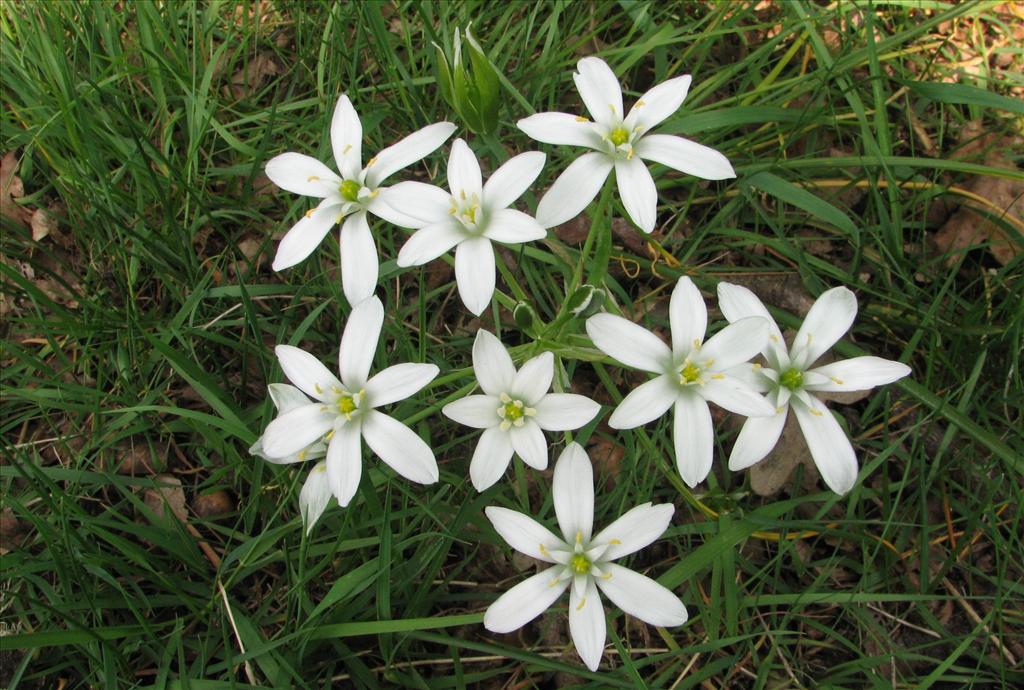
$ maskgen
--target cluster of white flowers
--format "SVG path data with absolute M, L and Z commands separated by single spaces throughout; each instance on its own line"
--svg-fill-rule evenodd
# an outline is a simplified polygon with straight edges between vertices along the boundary
M 411 180 L 383 187 L 385 178 L 437 150 L 456 130 L 447 122 L 430 125 L 392 145 L 362 166 L 362 125 L 347 96 L 339 98 L 329 131 L 338 174 L 310 156 L 286 152 L 267 163 L 267 175 L 284 190 L 321 199 L 281 240 L 273 267 L 280 270 L 306 259 L 335 224 L 341 222 L 340 249 L 343 292 L 353 307 L 341 339 L 338 378 L 310 353 L 282 344 L 275 351 L 285 375 L 294 385 L 270 384 L 270 396 L 278 413 L 250 452 L 276 464 L 317 460 L 300 493 L 300 509 L 308 532 L 334 497 L 344 507 L 354 499 L 362 474 L 362 439 L 395 472 L 422 485 L 438 481 L 438 467 L 431 448 L 415 431 L 376 409 L 414 395 L 437 377 L 438 366 L 419 363 L 396 364 L 369 376 L 386 312 L 374 293 L 380 266 L 366 213 L 414 231 L 396 257 L 399 267 L 422 265 L 454 249 L 457 290 L 469 311 L 479 316 L 491 303 L 495 287 L 494 242 L 513 245 L 543 239 L 548 228 L 573 218 L 591 204 L 613 169 L 623 209 L 641 230 L 650 233 L 656 225 L 658 194 L 645 160 L 710 180 L 736 176 L 722 153 L 680 137 L 649 133 L 683 104 L 691 77 L 670 79 L 645 92 L 626 114 L 618 81 L 605 61 L 591 57 L 580 60 L 573 78 L 592 119 L 564 113 L 540 113 L 518 121 L 519 128 L 537 141 L 591 148 L 569 165 L 541 198 L 535 217 L 511 207 L 540 175 L 546 156 L 532 151 L 512 157 L 484 182 L 478 158 L 462 138 L 452 144 L 447 167 L 447 189 Z M 705 479 L 713 463 L 715 435 L 708 402 L 748 418 L 728 459 L 730 470 L 748 468 L 772 451 L 791 407 L 826 484 L 840 494 L 852 489 L 857 477 L 856 457 L 843 429 L 814 393 L 868 389 L 908 375 L 908 366 L 871 356 L 814 367 L 815 362 L 851 327 L 857 299 L 846 287 L 829 290 L 815 303 L 788 352 L 778 326 L 752 291 L 725 283 L 718 285 L 720 309 L 730 323 L 705 341 L 708 315 L 702 294 L 689 278 L 679 278 L 670 300 L 671 347 L 651 332 L 615 314 L 597 313 L 586 321 L 586 331 L 596 348 L 624 365 L 656 375 L 624 397 L 607 422 L 613 429 L 630 429 L 653 421 L 673 407 L 675 456 L 680 475 L 692 488 Z M 605 619 L 599 591 L 624 611 L 656 626 L 684 624 L 688 612 L 676 595 L 645 576 L 611 562 L 654 542 L 668 528 L 674 506 L 643 503 L 593 536 L 594 489 L 591 463 L 581 445 L 569 442 L 556 463 L 552 491 L 562 539 L 528 516 L 496 506 L 485 510 L 496 531 L 516 550 L 552 566 L 516 585 L 487 608 L 483 623 L 490 631 L 507 632 L 525 625 L 570 589 L 569 621 L 572 640 L 588 668 L 597 669 L 605 643 Z M 545 351 L 516 366 L 498 337 L 479 329 L 471 356 L 480 392 L 445 405 L 442 414 L 461 424 L 483 430 L 469 465 L 471 484 L 481 493 L 500 480 L 514 454 L 536 471 L 548 467 L 549 447 L 544 431 L 575 431 L 597 418 L 601 405 L 581 395 L 550 392 L 555 372 L 555 355 Z

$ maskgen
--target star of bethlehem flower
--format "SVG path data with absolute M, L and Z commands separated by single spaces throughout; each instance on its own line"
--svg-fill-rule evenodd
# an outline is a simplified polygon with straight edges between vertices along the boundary
M 756 316 L 768 322 L 770 335 L 762 352 L 767 364 L 741 365 L 730 373 L 742 377 L 755 389 L 765 393 L 776 409 L 774 415 L 746 420 L 729 457 L 729 468 L 733 470 L 745 469 L 764 458 L 775 446 L 782 432 L 789 410 L 793 411 L 821 476 L 830 489 L 839 494 L 847 493 L 855 484 L 858 473 L 856 454 L 842 427 L 815 393 L 859 391 L 890 383 L 908 375 L 912 370 L 905 364 L 871 356 L 863 356 L 815 367 L 814 363 L 850 329 L 857 312 L 856 296 L 844 286 L 825 291 L 814 303 L 793 341 L 792 349 L 788 350 L 779 328 L 761 301 L 749 289 L 724 282 L 718 285 L 719 302 L 723 313 L 730 322 L 738 322 Z
M 593 472 L 589 458 L 581 445 L 570 443 L 556 462 L 553 481 L 553 501 L 562 539 L 525 514 L 499 507 L 488 507 L 485 512 L 495 529 L 508 544 L 521 553 L 552 565 L 515 586 L 496 600 L 485 612 L 484 625 L 491 632 L 506 633 L 520 628 L 551 606 L 569 588 L 569 623 L 572 640 L 581 658 L 590 670 L 597 670 L 602 656 L 606 633 L 606 623 L 600 592 L 627 614 L 656 626 L 676 626 L 686 622 L 688 615 L 685 607 L 676 595 L 650 578 L 612 562 L 651 544 L 667 529 L 674 511 L 673 505 L 644 503 L 630 510 L 597 534 L 592 536 L 594 512 Z
M 524 213 L 508 207 L 525 192 L 541 171 L 546 156 L 539 152 L 523 153 L 507 161 L 483 184 L 478 159 L 462 139 L 456 139 L 452 145 L 447 172 L 449 192 L 435 186 L 417 182 L 402 182 L 389 189 L 385 200 L 393 209 L 410 218 L 408 223 L 396 218 L 393 223 L 417 229 L 400 250 L 397 263 L 403 267 L 425 264 L 455 248 L 455 272 L 460 297 L 470 311 L 477 316 L 489 305 L 495 288 L 495 261 L 491 241 L 514 244 L 542 239 L 547 233 L 535 219 Z
M 312 253 L 332 227 L 344 219 L 340 234 L 340 250 L 343 290 L 349 302 L 354 305 L 370 296 L 376 287 L 379 265 L 375 243 L 368 224 L 367 211 L 390 221 L 406 218 L 384 203 L 381 184 L 387 177 L 430 154 L 455 132 L 455 125 L 448 122 L 436 123 L 423 128 L 386 148 L 361 166 L 362 127 L 360 120 L 347 96 L 342 94 L 335 108 L 330 131 L 333 153 L 340 176 L 312 157 L 294 152 L 283 153 L 266 164 L 266 174 L 277 186 L 294 193 L 321 199 L 320 203 L 295 224 L 282 239 L 272 265 L 276 272 L 299 263 Z
M 332 495 L 327 481 L 326 470 L 326 462 L 322 461 L 317 463 L 309 473 L 300 492 L 299 501 L 300 511 L 308 534 L 327 507 Z M 326 444 L 320 437 L 295 453 L 282 457 L 268 457 L 263 450 L 263 437 L 261 436 L 249 449 L 250 453 L 276 464 L 287 464 L 323 458 L 328 450 Z M 312 400 L 296 387 L 287 384 L 273 383 L 268 386 L 270 397 L 279 415 L 284 414 L 303 406 L 313 404 Z
M 438 480 L 438 470 L 434 454 L 426 443 L 409 428 L 376 408 L 407 398 L 435 378 L 439 370 L 435 365 L 411 363 L 393 365 L 369 378 L 369 372 L 383 322 L 384 310 L 379 298 L 371 297 L 353 307 L 341 340 L 339 359 L 340 378 L 336 377 L 315 357 L 298 348 L 280 344 L 275 350 L 285 375 L 309 400 L 283 411 L 269 424 L 259 442 L 261 455 L 274 462 L 289 462 L 307 458 L 324 443 L 325 449 L 325 472 L 328 489 L 343 507 L 349 504 L 362 476 L 362 439 L 387 464 L 399 474 L 414 482 L 429 484 Z M 310 502 L 322 499 L 322 491 L 310 487 Z
M 658 375 L 627 394 L 608 420 L 609 426 L 618 429 L 634 428 L 656 419 L 674 405 L 674 442 L 677 466 L 684 481 L 692 488 L 705 479 L 711 468 L 714 446 L 714 431 L 708 401 L 739 415 L 752 417 L 774 415 L 774 407 L 744 380 L 733 375 L 729 369 L 749 360 L 760 352 L 768 338 L 769 324 L 756 315 L 732 323 L 704 342 L 707 323 L 707 310 L 700 292 L 688 277 L 681 277 L 674 288 L 670 302 L 671 349 L 653 333 L 621 317 L 604 313 L 593 316 L 586 323 L 587 332 L 596 347 L 620 363 Z
M 530 359 L 517 371 L 508 352 L 497 337 L 484 330 L 478 330 L 472 354 L 474 372 L 483 394 L 471 395 L 443 406 L 443 414 L 460 424 L 484 430 L 477 445 L 470 464 L 470 478 L 477 491 L 482 492 L 494 484 L 504 473 L 514 453 L 533 469 L 544 470 L 548 462 L 548 451 L 544 431 L 565 431 L 577 429 L 591 421 L 600 410 L 599 404 L 581 395 L 549 393 L 554 373 L 553 355 L 549 351 Z
M 540 201 L 536 218 L 545 228 L 559 225 L 580 214 L 596 196 L 613 168 L 623 206 L 631 219 L 644 232 L 650 233 L 656 225 L 658 194 L 652 177 L 643 161 L 651 161 L 700 178 L 717 180 L 736 177 L 729 160 L 718 151 L 677 136 L 648 133 L 651 129 L 673 114 L 685 99 L 691 80 L 689 74 L 657 84 L 641 96 L 627 114 L 623 109 L 622 92 L 616 76 L 604 61 L 594 56 L 579 60 L 574 78 L 578 91 L 593 120 L 561 112 L 544 112 L 519 120 L 518 127 L 534 139 L 549 144 L 579 146 L 591 149 L 567 167 Z

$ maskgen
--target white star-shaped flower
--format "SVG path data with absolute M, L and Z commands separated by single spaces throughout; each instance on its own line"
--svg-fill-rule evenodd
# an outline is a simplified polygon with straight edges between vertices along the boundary
M 293 193 L 323 199 L 317 207 L 308 211 L 288 232 L 280 242 L 272 267 L 276 271 L 295 265 L 309 256 L 333 226 L 344 219 L 340 235 L 340 250 L 343 290 L 349 302 L 354 305 L 370 296 L 376 287 L 379 265 L 375 242 L 370 231 L 366 213 L 370 212 L 387 220 L 405 219 L 383 202 L 381 182 L 388 176 L 426 156 L 439 147 L 455 130 L 455 125 L 448 122 L 434 123 L 415 132 L 370 158 L 365 167 L 361 165 L 362 126 L 359 118 L 347 96 L 342 94 L 336 105 L 330 130 L 333 153 L 340 176 L 312 157 L 292 152 L 281 154 L 267 162 L 266 174 L 278 186 Z
M 547 444 L 543 431 L 565 431 L 579 428 L 591 421 L 600 409 L 599 404 L 582 395 L 549 393 L 554 373 L 553 354 L 546 352 L 529 360 L 517 371 L 508 352 L 497 337 L 486 331 L 479 330 L 473 346 L 473 369 L 483 394 L 467 396 L 444 406 L 442 413 L 457 422 L 475 428 L 484 429 L 471 461 L 470 476 L 474 487 L 481 492 L 493 485 L 504 473 L 514 453 L 518 454 L 527 465 L 538 470 L 546 469 L 548 462 Z
M 417 392 L 438 375 L 438 367 L 432 364 L 405 363 L 391 366 L 371 377 L 369 373 L 384 318 L 384 307 L 378 298 L 372 297 L 353 307 L 342 337 L 339 356 L 339 380 L 318 359 L 298 348 L 279 344 L 275 350 L 285 374 L 293 384 L 312 400 L 283 412 L 269 424 L 260 440 L 262 456 L 276 462 L 287 462 L 321 441 L 326 444 L 326 476 L 331 492 L 342 506 L 348 505 L 357 489 L 361 476 L 362 439 L 387 464 L 399 474 L 415 482 L 429 484 L 438 480 L 438 469 L 433 452 L 423 440 L 406 426 L 375 408 L 401 400 Z
M 574 80 L 584 103 L 593 120 L 561 112 L 539 113 L 518 121 L 517 126 L 537 141 L 559 145 L 581 146 L 593 150 L 582 155 L 566 168 L 541 200 L 537 210 L 537 220 L 546 228 L 564 223 L 582 212 L 595 197 L 613 168 L 623 206 L 634 223 L 649 234 L 656 225 L 658 195 L 653 178 L 643 161 L 652 161 L 700 178 L 717 180 L 735 177 L 735 172 L 726 157 L 717 151 L 678 136 L 650 134 L 651 129 L 673 114 L 685 99 L 691 80 L 689 75 L 674 78 L 656 85 L 641 96 L 628 113 L 624 113 L 621 88 L 616 77 L 604 60 L 588 56 L 578 62 Z
M 674 406 L 674 442 L 677 466 L 683 479 L 692 488 L 705 479 L 713 463 L 714 431 L 708 401 L 729 411 L 751 417 L 775 414 L 773 406 L 747 383 L 728 371 L 758 354 L 767 340 L 769 325 L 763 318 L 754 316 L 731 323 L 705 342 L 707 310 L 700 292 L 688 277 L 681 277 L 675 287 L 670 302 L 671 349 L 653 333 L 621 317 L 604 313 L 593 316 L 586 322 L 586 331 L 597 348 L 625 365 L 656 374 L 655 378 L 639 386 L 625 397 L 608 420 L 609 427 L 620 429 L 634 428 L 654 420 Z
M 830 489 L 839 494 L 847 493 L 856 483 L 858 468 L 855 452 L 846 434 L 826 406 L 813 393 L 859 391 L 890 383 L 908 375 L 912 371 L 906 364 L 872 356 L 862 356 L 812 368 L 815 362 L 849 330 L 857 314 L 857 302 L 855 294 L 845 287 L 833 288 L 823 293 L 812 306 L 794 339 L 792 350 L 788 350 L 779 328 L 761 301 L 747 288 L 723 282 L 718 285 L 720 308 L 728 320 L 738 322 L 754 316 L 763 318 L 769 324 L 770 334 L 763 351 L 767 364 L 741 365 L 729 373 L 743 378 L 756 389 L 765 393 L 776 409 L 775 415 L 748 419 L 739 434 L 729 459 L 729 469 L 742 470 L 763 459 L 775 446 L 782 432 L 789 410 L 793 410 L 819 472 Z
M 397 264 L 404 267 L 424 264 L 455 248 L 455 272 L 460 297 L 470 311 L 477 316 L 490 304 L 495 285 L 495 261 L 491 241 L 514 244 L 542 239 L 546 232 L 535 219 L 524 213 L 508 207 L 525 192 L 543 168 L 545 154 L 538 152 L 527 152 L 514 157 L 498 168 L 484 185 L 478 160 L 463 140 L 457 138 L 452 145 L 447 172 L 450 193 L 438 187 L 418 182 L 402 182 L 389 189 L 385 201 L 398 212 L 410 218 L 412 222 L 403 222 L 397 217 L 393 223 L 417 229 L 399 252 Z
M 485 612 L 484 625 L 491 632 L 506 633 L 518 629 L 547 609 L 571 586 L 569 602 L 569 622 L 571 637 L 580 656 L 591 671 L 597 670 L 602 656 L 606 634 L 606 621 L 599 591 L 626 613 L 655 626 L 674 626 L 686 623 L 688 616 L 685 606 L 675 594 L 648 577 L 612 562 L 651 544 L 667 529 L 674 511 L 672 504 L 642 504 L 627 512 L 596 535 L 592 535 L 594 512 L 593 470 L 586 452 L 577 443 L 570 443 L 556 462 L 553 481 L 553 502 L 563 540 L 525 514 L 499 507 L 488 507 L 485 512 L 495 529 L 510 546 L 528 556 L 553 565 L 520 583 L 498 598 Z

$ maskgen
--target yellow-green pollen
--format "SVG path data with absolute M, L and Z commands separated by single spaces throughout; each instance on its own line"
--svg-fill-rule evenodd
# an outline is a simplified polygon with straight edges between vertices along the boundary
M 583 554 L 577 554 L 572 557 L 569 566 L 573 573 L 579 575 L 584 575 L 590 572 L 591 566 L 592 565 L 589 559 Z
M 609 140 L 617 147 L 628 142 L 629 140 L 629 133 L 624 127 L 620 127 L 613 130 L 609 135 Z
M 501 420 L 500 427 L 503 431 L 507 431 L 512 427 L 522 427 L 525 422 L 524 417 L 533 417 L 536 413 L 536 409 L 524 406 L 523 400 L 513 399 L 506 393 L 502 393 L 499 398 L 502 404 L 497 408 L 496 413 Z
M 523 406 L 522 402 L 517 400 L 504 405 L 504 411 L 503 418 L 513 423 L 523 417 Z
M 794 368 L 790 368 L 781 375 L 779 381 L 781 385 L 793 391 L 797 390 L 803 386 L 803 376 L 802 372 Z
M 701 369 L 693 363 L 688 361 L 680 372 L 680 377 L 679 379 L 681 384 L 688 384 L 698 382 L 701 377 Z
M 342 197 L 348 201 L 353 202 L 358 201 L 358 194 L 361 188 L 361 184 L 353 180 L 344 180 L 340 185 L 339 190 Z

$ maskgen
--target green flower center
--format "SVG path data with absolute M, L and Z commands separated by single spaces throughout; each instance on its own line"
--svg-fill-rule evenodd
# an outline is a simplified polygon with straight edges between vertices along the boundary
M 505 404 L 503 418 L 513 423 L 517 420 L 521 419 L 524 415 L 523 404 L 519 399 Z
M 629 133 L 624 127 L 618 127 L 609 134 L 609 139 L 616 147 L 626 143 L 629 141 Z
M 339 190 L 342 197 L 348 201 L 353 202 L 358 201 L 358 194 L 361 188 L 361 184 L 353 180 L 344 180 L 340 185 Z
M 336 404 L 339 412 L 344 415 L 350 415 L 359 407 L 351 395 L 344 395 L 339 398 Z
M 781 385 L 792 391 L 795 391 L 803 386 L 803 376 L 802 372 L 794 368 L 790 368 L 781 375 L 779 381 Z
M 581 554 L 577 554 L 572 557 L 569 566 L 573 573 L 579 575 L 584 575 L 590 572 L 591 567 L 591 563 L 585 555 Z
M 691 362 L 687 362 L 680 373 L 680 384 L 689 384 L 699 381 L 701 376 L 701 369 Z

